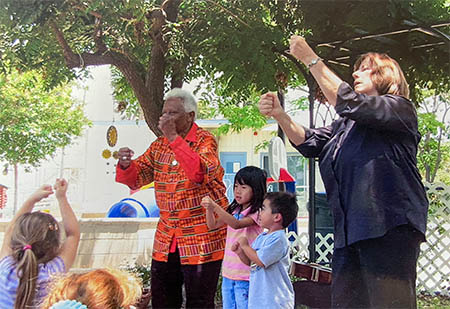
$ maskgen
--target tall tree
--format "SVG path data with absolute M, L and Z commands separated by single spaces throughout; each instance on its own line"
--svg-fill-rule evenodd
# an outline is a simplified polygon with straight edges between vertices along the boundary
M 40 68 L 46 71 L 50 86 L 84 72 L 74 69 L 107 64 L 115 68 L 114 81 L 116 97 L 134 107 L 133 102 L 138 103 L 151 130 L 159 134 L 157 125 L 163 102 L 164 91 L 171 87 L 182 86 L 183 82 L 203 76 L 220 97 L 220 108 L 232 109 L 260 91 L 304 83 L 306 79 L 311 87 L 311 77 L 303 66 L 286 52 L 289 35 L 296 33 L 304 33 L 334 69 L 348 78 L 351 71 L 347 59 L 354 60 L 357 54 L 369 50 L 389 50 L 401 63 L 414 86 L 426 79 L 442 81 L 434 85 L 448 85 L 448 52 L 447 45 L 418 48 L 418 44 L 424 45 L 421 36 L 426 31 L 434 33 L 426 39 L 439 40 L 441 32 L 449 27 L 435 28 L 429 26 L 448 21 L 449 10 L 445 0 L 396 1 L 392 0 L 370 1 L 219 0 L 119 0 L 115 1 L 97 0 L 59 0 L 49 1 L 27 0 L 1 0 L 0 23 L 3 34 L 0 39 L 1 59 L 10 58 L 17 67 Z M 357 38 L 365 35 L 400 29 L 406 31 L 404 36 Z M 340 43 L 321 45 L 338 40 Z
M 17 205 L 17 166 L 21 165 L 26 168 L 39 166 L 41 161 L 54 154 L 57 149 L 70 144 L 74 137 L 80 136 L 83 128 L 90 122 L 84 116 L 82 106 L 74 101 L 71 97 L 71 86 L 66 84 L 56 87 L 49 91 L 45 88 L 45 81 L 43 77 L 34 71 L 22 73 L 13 70 L 9 75 L 0 74 L 0 160 L 14 167 L 15 176 L 14 203 L 14 211 Z

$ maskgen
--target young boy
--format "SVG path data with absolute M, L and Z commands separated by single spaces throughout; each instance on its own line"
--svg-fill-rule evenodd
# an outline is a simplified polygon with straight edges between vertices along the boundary
M 251 266 L 248 308 L 294 308 L 294 293 L 292 284 L 288 275 L 289 261 L 289 243 L 285 233 L 285 228 L 297 217 L 298 209 L 295 195 L 284 192 L 271 192 L 266 194 L 263 204 L 262 210 L 259 217 L 260 226 L 268 230 L 258 236 L 250 247 L 247 240 L 244 236 L 232 245 L 232 249 L 244 263 Z

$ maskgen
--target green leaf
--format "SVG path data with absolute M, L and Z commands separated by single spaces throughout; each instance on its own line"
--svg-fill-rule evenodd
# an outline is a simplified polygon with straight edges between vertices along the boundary
M 81 136 L 83 128 L 90 124 L 83 114 L 82 105 L 71 98 L 71 84 L 66 84 L 56 87 L 51 90 L 47 90 L 45 79 L 36 71 L 29 71 L 22 74 L 14 70 L 7 74 L 0 74 L 0 160 L 7 162 L 11 165 L 20 164 L 26 168 L 39 165 L 41 161 L 54 154 L 57 148 L 69 145 L 75 137 Z

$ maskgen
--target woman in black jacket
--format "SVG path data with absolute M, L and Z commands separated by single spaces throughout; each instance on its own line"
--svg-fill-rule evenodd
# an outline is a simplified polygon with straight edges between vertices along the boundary
M 260 98 L 259 107 L 261 114 L 273 117 L 280 125 L 294 147 L 306 157 L 318 157 L 321 174 L 326 190 L 329 204 L 332 208 L 334 220 L 334 240 L 332 294 L 332 304 L 334 308 L 416 308 L 416 267 L 421 242 L 425 240 L 428 201 L 416 164 L 417 147 L 420 137 L 414 104 L 408 99 L 409 89 L 402 71 L 397 62 L 385 54 L 371 53 L 362 55 L 355 64 L 353 75 L 354 81 L 353 88 L 332 72 L 314 52 L 302 37 L 293 36 L 290 41 L 290 53 L 307 66 L 330 104 L 334 106 L 339 118 L 330 125 L 322 128 L 310 129 L 297 124 L 285 113 L 274 93 L 266 93 Z

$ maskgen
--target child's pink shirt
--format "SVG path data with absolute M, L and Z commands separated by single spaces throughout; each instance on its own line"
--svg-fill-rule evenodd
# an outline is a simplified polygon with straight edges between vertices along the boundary
M 256 238 L 263 230 L 258 224 L 259 211 L 248 215 L 251 207 L 249 207 L 240 213 L 240 207 L 233 212 L 233 216 L 239 220 L 247 216 L 253 219 L 255 223 L 248 227 L 240 229 L 234 229 L 228 225 L 227 229 L 227 233 L 225 249 L 225 253 L 222 265 L 222 276 L 232 280 L 243 280 L 248 281 L 250 274 L 250 267 L 241 262 L 240 258 L 231 250 L 232 244 L 241 237 L 247 237 L 250 246 Z

